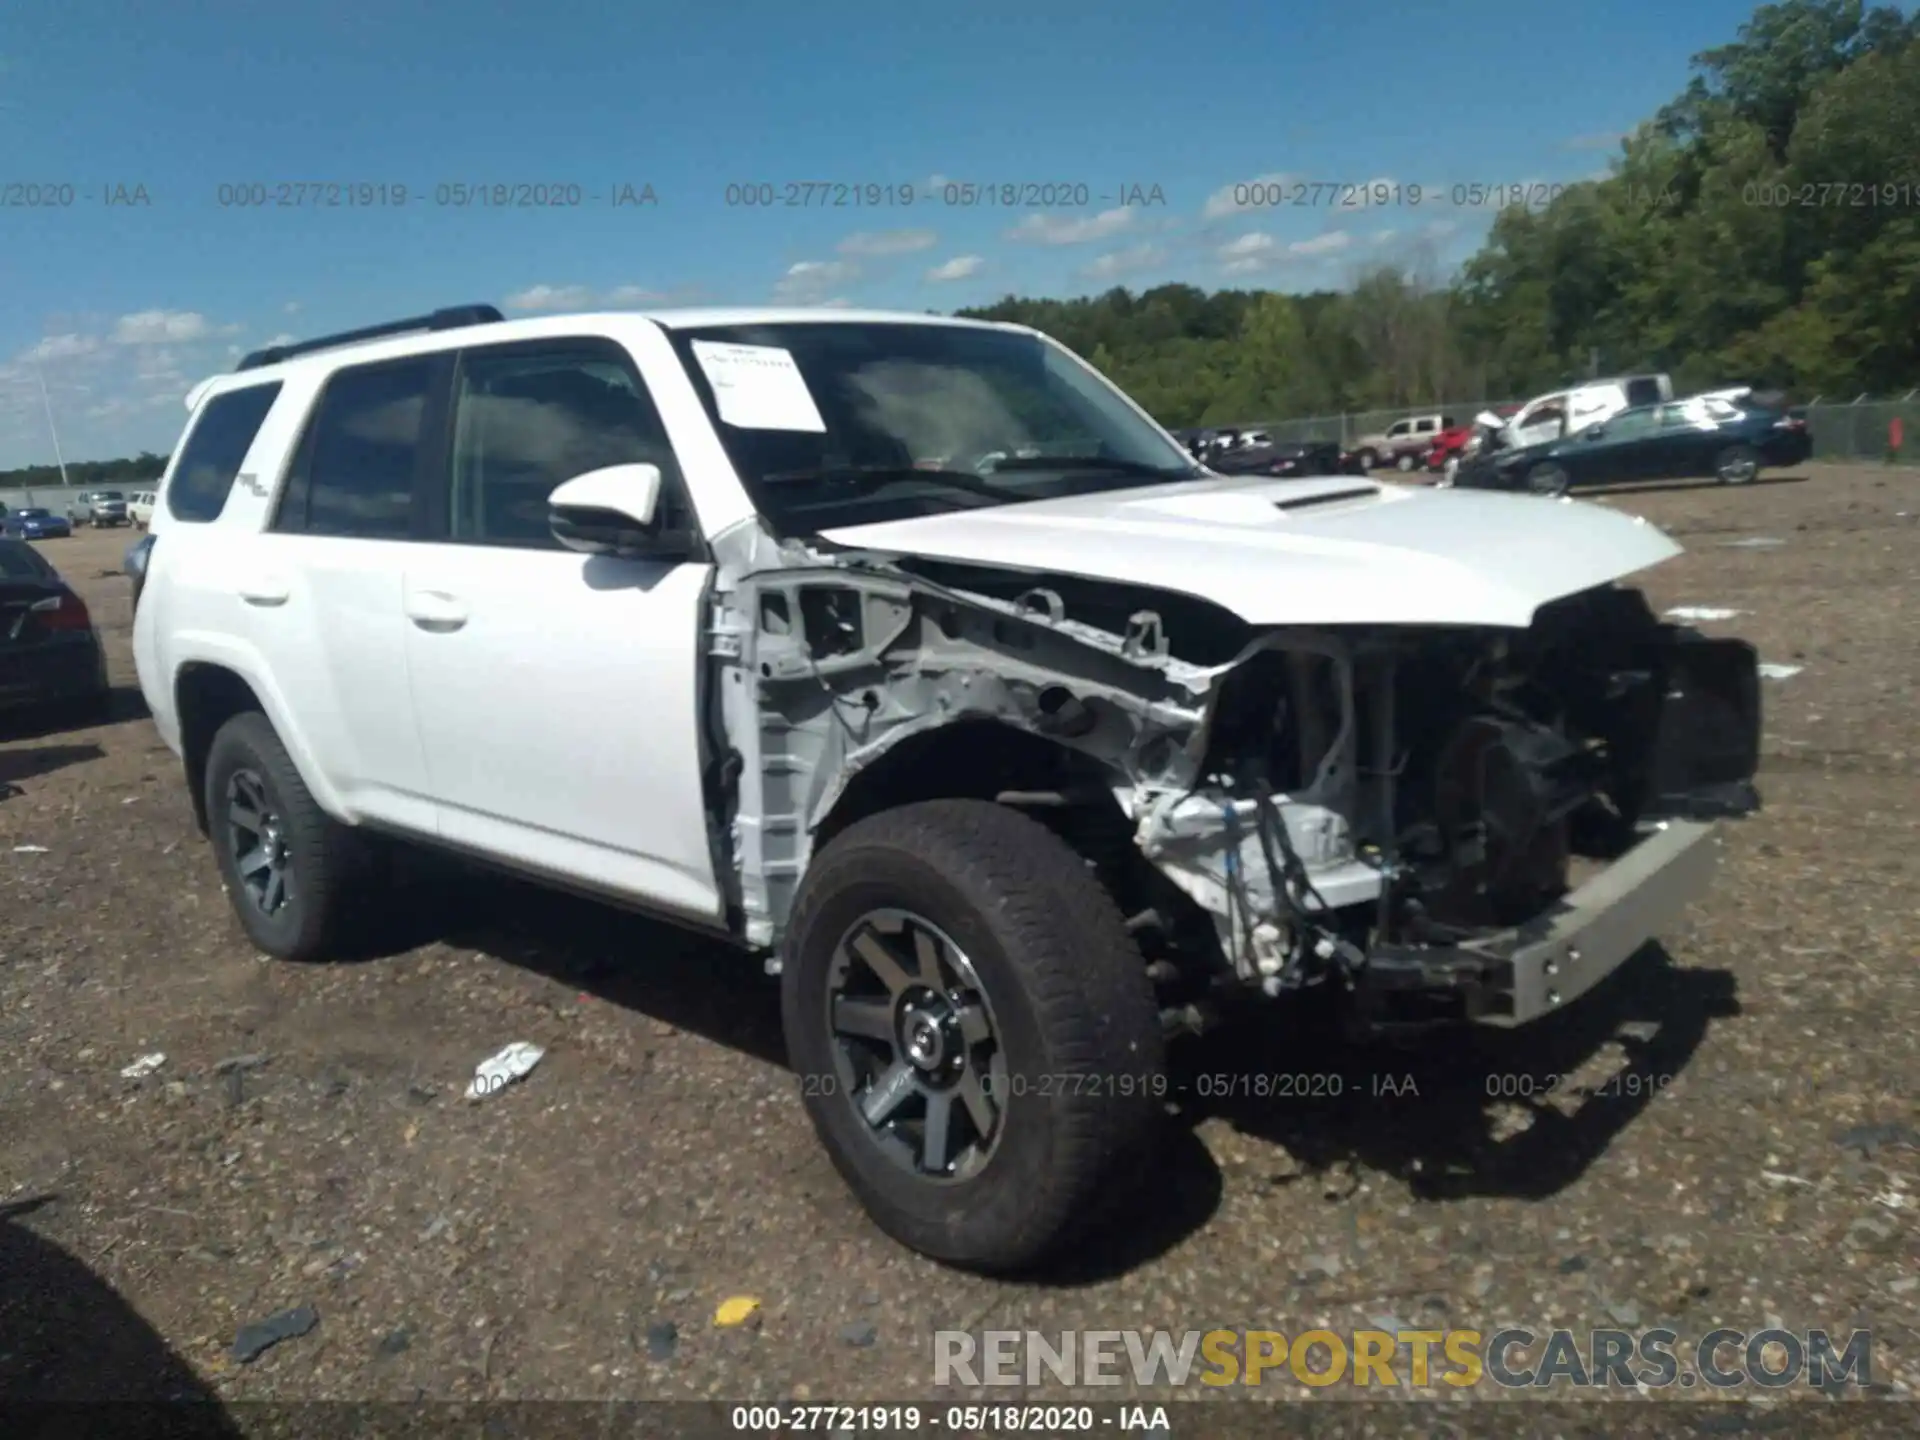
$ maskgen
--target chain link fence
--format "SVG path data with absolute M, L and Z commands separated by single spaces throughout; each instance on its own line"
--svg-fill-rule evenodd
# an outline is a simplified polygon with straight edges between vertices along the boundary
M 1874 399 L 1863 395 L 1844 402 L 1818 396 L 1805 407 L 1816 460 L 1854 460 L 1885 461 L 1891 458 L 1903 464 L 1920 464 L 1920 389 L 1898 399 Z
M 1920 389 L 1894 400 L 1863 395 L 1847 401 L 1817 396 L 1804 407 L 1817 461 L 1885 461 L 1892 459 L 1905 464 L 1920 464 Z M 1264 431 L 1280 442 L 1336 441 L 1349 450 L 1363 438 L 1380 436 L 1396 421 L 1441 413 L 1452 424 L 1469 425 L 1480 412 L 1523 402 L 1513 399 L 1484 399 L 1398 409 L 1387 409 L 1251 422 L 1225 428 Z M 1894 441 L 1897 432 L 1901 442 L 1896 453 Z

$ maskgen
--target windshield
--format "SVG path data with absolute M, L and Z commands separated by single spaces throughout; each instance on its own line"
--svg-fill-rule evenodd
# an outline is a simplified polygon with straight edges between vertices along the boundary
M 20 519 L 37 519 L 48 518 L 50 512 L 43 508 L 23 508 L 13 512 Z
M 750 497 L 777 536 L 806 535 L 830 528 L 1199 477 L 1205 473 L 1095 372 L 1055 346 L 1019 332 L 941 324 L 825 321 L 699 328 L 669 334 Z

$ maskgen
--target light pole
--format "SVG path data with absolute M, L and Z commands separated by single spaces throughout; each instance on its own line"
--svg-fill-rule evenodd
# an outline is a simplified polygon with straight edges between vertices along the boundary
M 61 477 L 61 484 L 64 489 L 70 487 L 48 393 L 43 374 L 36 358 L 33 363 L 36 377 L 42 397 L 44 410 Z M 32 504 L 32 492 L 28 490 L 28 504 Z

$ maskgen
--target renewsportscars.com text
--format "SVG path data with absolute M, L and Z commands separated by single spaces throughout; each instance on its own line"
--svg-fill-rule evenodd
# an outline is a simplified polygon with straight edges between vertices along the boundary
M 1839 1385 L 1871 1386 L 1871 1331 L 1854 1330 L 1840 1344 L 1824 1329 L 1795 1332 L 1770 1327 L 1752 1333 L 1724 1326 L 1687 1343 L 1672 1329 L 1625 1330 L 1431 1329 L 1278 1332 L 1265 1330 L 1160 1331 L 1155 1330 L 935 1332 L 933 1383 L 937 1386 L 1187 1386 L 1253 1386 L 1293 1382 L 1310 1387 L 1405 1388 L 1496 1386 L 1502 1389 L 1760 1387 L 1774 1390 L 1797 1385 L 1824 1391 Z

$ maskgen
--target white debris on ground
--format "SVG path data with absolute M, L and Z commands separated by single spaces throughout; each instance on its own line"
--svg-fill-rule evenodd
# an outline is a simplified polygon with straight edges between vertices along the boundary
M 48 847 L 37 845 L 27 844 L 13 847 L 13 853 L 20 854 L 40 854 L 49 853 Z
M 1780 538 L 1764 536 L 1751 536 L 1722 543 L 1727 548 L 1760 549 L 1782 547 L 1787 542 Z
M 166 1055 L 161 1052 L 153 1052 L 140 1057 L 122 1069 L 120 1074 L 123 1079 L 138 1080 L 155 1073 L 166 1061 Z
M 1768 679 L 1781 680 L 1787 679 L 1801 672 L 1804 667 L 1774 662 L 1761 662 L 1758 667 L 1761 676 Z
M 483 1099 L 522 1079 L 532 1071 L 544 1056 L 544 1048 L 528 1042 L 513 1042 L 480 1064 L 465 1093 L 468 1100 Z
M 1748 612 L 1738 609 L 1695 606 L 1681 606 L 1668 609 L 1665 613 L 1666 618 L 1685 621 L 1706 622 L 1730 620 Z

